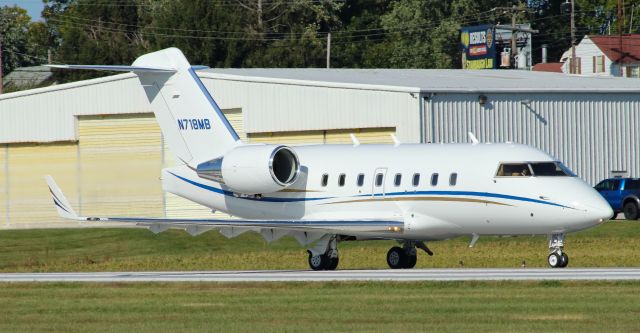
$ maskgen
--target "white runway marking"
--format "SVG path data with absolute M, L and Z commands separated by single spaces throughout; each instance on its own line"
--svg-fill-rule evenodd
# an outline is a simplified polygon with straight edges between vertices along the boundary
M 325 271 L 212 271 L 174 272 L 102 272 L 80 273 L 0 273 L 0 282 L 196 282 L 200 281 L 215 282 L 251 282 L 274 281 L 473 281 L 502 281 L 581 280 L 640 280 L 640 268 L 579 268 L 577 269 L 424 269 L 402 270 L 347 270 Z

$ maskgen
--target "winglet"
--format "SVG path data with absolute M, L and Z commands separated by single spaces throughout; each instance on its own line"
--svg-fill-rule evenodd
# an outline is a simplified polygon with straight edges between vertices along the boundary
M 68 201 L 54 180 L 51 176 L 47 175 L 45 178 L 47 182 L 52 198 L 58 212 L 61 217 L 69 219 L 80 220 L 77 214 L 73 209 Z

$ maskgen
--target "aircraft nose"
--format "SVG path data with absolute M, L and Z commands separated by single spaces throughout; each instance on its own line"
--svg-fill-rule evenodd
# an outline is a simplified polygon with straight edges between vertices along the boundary
M 591 201 L 585 205 L 589 214 L 597 221 L 602 222 L 608 220 L 613 216 L 614 212 L 609 204 L 600 194 L 596 193 Z

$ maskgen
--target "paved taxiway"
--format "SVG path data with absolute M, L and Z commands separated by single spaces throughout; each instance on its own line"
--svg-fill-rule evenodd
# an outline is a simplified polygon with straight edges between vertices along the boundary
M 155 282 L 187 282 L 191 281 L 232 282 L 289 281 L 472 281 L 485 281 L 508 280 L 514 281 L 541 280 L 640 280 L 640 268 L 580 268 L 576 269 L 424 269 L 402 270 L 348 270 L 326 271 L 285 270 L 275 271 L 212 271 L 190 272 L 102 272 L 80 273 L 4 273 L 0 274 L 0 282 Z

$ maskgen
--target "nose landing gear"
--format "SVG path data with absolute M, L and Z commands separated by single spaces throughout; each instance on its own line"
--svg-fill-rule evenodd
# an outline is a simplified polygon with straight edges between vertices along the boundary
M 564 243 L 564 234 L 552 234 L 549 238 L 549 248 L 551 252 L 548 257 L 548 264 L 553 268 L 563 268 L 567 266 L 569 262 L 568 255 L 563 251 Z

